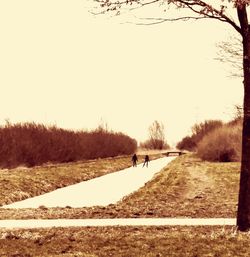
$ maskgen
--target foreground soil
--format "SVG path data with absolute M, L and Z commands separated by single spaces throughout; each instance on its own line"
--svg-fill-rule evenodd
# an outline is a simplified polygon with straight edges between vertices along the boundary
M 62 229 L 58 228 L 27 230 L 11 230 L 13 231 L 0 230 L 0 256 L 24 257 L 39 256 L 58 256 L 71 257 L 75 256 L 94 257 L 105 257 L 109 256 L 122 257 L 195 257 L 201 256 L 226 257 L 232 256 L 237 257 L 245 257 L 250 255 L 250 247 L 249 243 L 250 237 L 250 233 L 236 233 L 235 228 L 231 227 L 192 227 L 125 227 L 105 227 L 99 228 L 94 227 L 90 228 L 72 228 Z
M 232 218 L 236 216 L 240 165 L 237 163 L 214 163 L 202 161 L 193 154 L 187 154 L 177 158 L 161 171 L 149 182 L 143 187 L 136 192 L 126 197 L 116 204 L 105 207 L 98 206 L 89 208 L 46 208 L 42 206 L 38 209 L 22 209 L 18 210 L 8 209 L 0 209 L 0 219 L 21 219 L 40 218 L 44 219 L 51 218 L 111 218 L 134 217 L 203 217 L 210 218 L 221 217 Z M 105 166 L 106 172 L 112 172 L 114 161 L 109 159 L 107 166 Z M 131 163 L 128 157 L 126 166 Z

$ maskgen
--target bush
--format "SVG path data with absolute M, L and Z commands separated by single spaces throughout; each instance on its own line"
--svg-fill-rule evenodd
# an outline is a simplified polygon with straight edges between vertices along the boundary
M 185 137 L 178 143 L 177 144 L 177 149 L 184 150 L 192 151 L 196 150 L 198 144 L 203 138 L 205 136 L 212 131 L 222 126 L 224 126 L 223 125 L 222 121 L 218 120 L 207 120 L 201 123 L 197 124 L 195 124 L 192 128 L 192 135 L 190 136 Z
M 109 157 L 131 154 L 137 149 L 137 141 L 121 133 L 110 132 L 103 129 L 99 129 L 90 132 L 82 131 L 74 131 L 62 129 L 55 126 L 48 127 L 42 124 L 28 123 L 24 123 L 12 124 L 8 123 L 4 126 L 0 127 L 0 167 L 14 167 L 20 165 L 25 165 L 29 166 L 40 165 L 47 162 L 58 163 L 82 160 Z
M 211 161 L 227 162 L 236 161 L 240 161 L 241 157 L 241 136 L 242 130 L 241 125 L 237 124 L 239 125 L 234 126 L 230 125 L 225 125 L 211 132 L 204 137 L 199 143 L 197 149 L 197 153 L 200 158 L 204 160 Z
M 187 136 L 183 138 L 176 146 L 177 149 L 182 150 L 186 150 L 191 151 L 196 148 L 196 143 L 192 137 L 188 136 Z

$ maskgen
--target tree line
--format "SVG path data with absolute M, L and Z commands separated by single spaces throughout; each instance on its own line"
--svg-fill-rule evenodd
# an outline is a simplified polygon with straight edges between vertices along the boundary
M 105 129 L 101 127 L 91 131 L 76 131 L 63 129 L 56 126 L 47 126 L 42 124 L 30 123 L 20 123 L 12 124 L 8 122 L 3 126 L 0 126 L 0 167 L 5 168 L 10 168 L 22 165 L 28 166 L 29 167 L 43 164 L 48 162 L 53 163 L 58 163 L 69 162 L 99 158 L 112 157 L 122 155 L 127 155 L 132 153 L 136 150 L 137 146 L 136 140 L 122 133 L 116 133 Z

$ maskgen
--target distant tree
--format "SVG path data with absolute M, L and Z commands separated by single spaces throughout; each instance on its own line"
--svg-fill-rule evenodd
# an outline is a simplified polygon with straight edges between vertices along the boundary
M 165 140 L 164 125 L 158 121 L 156 119 L 149 128 L 149 137 L 153 147 L 153 149 L 163 149 Z
M 149 126 L 148 133 L 149 131 L 149 139 L 144 142 L 143 142 L 139 145 L 144 148 L 151 149 L 163 149 L 170 148 L 165 140 L 165 138 L 164 125 L 160 122 L 156 120 Z

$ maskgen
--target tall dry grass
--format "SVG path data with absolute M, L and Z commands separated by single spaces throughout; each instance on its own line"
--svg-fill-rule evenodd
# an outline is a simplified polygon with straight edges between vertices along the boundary
M 207 134 L 199 143 L 197 149 L 197 153 L 200 158 L 204 160 L 211 161 L 227 162 L 234 161 L 240 161 L 241 157 L 241 153 L 242 131 L 242 126 L 240 122 L 234 123 L 236 124 L 230 123 L 225 125 Z
M 137 141 L 121 133 L 116 133 L 99 128 L 90 132 L 84 131 L 75 131 L 67 130 L 53 126 L 46 126 L 42 124 L 30 123 L 21 123 L 13 124 L 7 123 L 6 125 L 0 127 L 0 167 L 15 167 L 21 165 L 31 166 L 40 165 L 47 162 L 58 163 L 82 160 L 109 157 L 131 154 L 137 149 Z

